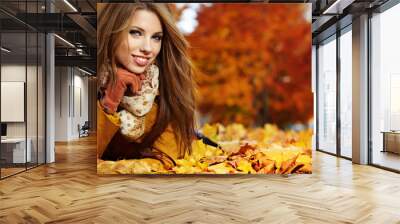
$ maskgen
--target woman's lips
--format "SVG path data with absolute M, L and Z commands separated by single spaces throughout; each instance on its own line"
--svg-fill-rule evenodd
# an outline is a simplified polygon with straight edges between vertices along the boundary
M 136 64 L 143 67 L 147 65 L 148 64 L 149 58 L 142 57 L 133 55 L 133 59 Z

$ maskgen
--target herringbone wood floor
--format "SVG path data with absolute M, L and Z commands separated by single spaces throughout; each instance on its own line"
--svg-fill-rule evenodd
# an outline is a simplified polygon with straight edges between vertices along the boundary
M 400 175 L 368 166 L 353 165 L 351 162 L 318 152 L 314 154 L 314 173 L 310 175 L 297 175 L 288 177 L 276 176 L 115 176 L 99 177 L 96 173 L 96 143 L 93 137 L 66 144 L 56 144 L 56 163 L 40 167 L 7 179 L 0 181 L 0 223 L 173 223 L 382 223 L 400 223 Z

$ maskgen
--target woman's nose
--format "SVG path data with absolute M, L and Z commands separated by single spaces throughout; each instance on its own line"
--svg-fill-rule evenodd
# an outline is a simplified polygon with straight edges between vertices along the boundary
M 152 51 L 151 40 L 146 38 L 146 39 L 143 40 L 141 50 L 145 53 L 150 53 Z

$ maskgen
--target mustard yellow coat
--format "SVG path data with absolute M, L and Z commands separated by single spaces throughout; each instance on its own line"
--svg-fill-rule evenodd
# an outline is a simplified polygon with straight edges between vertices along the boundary
M 119 117 L 117 113 L 111 115 L 104 112 L 99 102 L 97 105 L 97 152 L 98 158 L 101 158 L 110 143 L 113 139 L 115 135 L 120 135 L 119 131 L 120 123 Z M 175 161 L 178 159 L 179 153 L 179 147 L 174 134 L 173 130 L 169 124 L 165 131 L 161 135 L 155 142 L 153 146 L 170 157 L 172 159 Z M 154 103 L 149 113 L 145 117 L 145 129 L 144 133 L 146 134 L 150 131 L 156 120 L 157 114 L 158 105 Z M 120 150 L 136 150 L 128 147 Z M 165 164 L 167 163 L 171 163 L 171 161 L 161 161 Z M 122 144 L 121 147 L 127 146 Z

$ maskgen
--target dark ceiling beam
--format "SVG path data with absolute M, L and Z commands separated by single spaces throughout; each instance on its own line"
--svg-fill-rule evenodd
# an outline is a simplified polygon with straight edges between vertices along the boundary
M 330 25 L 328 23 L 328 25 L 326 24 L 336 16 L 320 16 L 316 21 L 312 23 L 312 31 L 313 33 L 318 32 L 318 31 L 323 29 L 325 27 Z
M 332 19 L 335 21 L 325 24 L 326 27 L 319 32 L 321 33 L 313 33 L 313 44 L 317 44 L 321 42 L 336 34 L 337 30 L 341 30 L 348 26 L 352 23 L 352 14 L 351 16 L 350 14 L 345 16 L 339 20 L 335 19 Z
M 26 22 L 26 17 L 20 18 L 17 13 L 17 15 L 15 15 L 4 9 L 0 7 L 0 12 L 7 16 L 6 19 L 12 19 L 14 22 L 15 23 L 25 26 L 30 29 L 35 30 L 35 27 L 31 26 L 30 24 Z M 2 29 L 4 29 L 3 27 L 2 25 Z M 7 28 L 6 26 L 5 28 Z
M 23 24 L 15 21 L 15 20 L 7 18 L 2 18 L 4 19 L 0 19 L 1 27 L 1 31 L 4 32 L 8 32 L 6 31 L 13 32 L 24 30 L 26 29 L 26 26 Z
M 71 56 L 71 54 L 75 54 L 78 56 L 85 56 L 96 57 L 97 55 L 97 50 L 96 48 L 86 47 L 69 48 L 65 47 L 57 47 L 57 45 L 55 49 L 56 53 L 56 56 L 67 56 L 67 55 Z M 83 54 L 84 55 L 80 55 L 77 53 L 77 49 L 81 49 Z
M 96 13 L 85 13 L 84 16 L 80 13 L 19 13 L 14 17 L 23 23 L 25 23 L 39 31 L 44 32 L 65 32 L 69 33 L 74 32 L 84 32 L 86 36 L 83 41 L 93 47 L 96 46 L 96 29 L 93 25 L 93 17 L 96 18 Z M 17 24 L 19 23 L 14 22 L 13 19 L 5 18 L 7 19 L 1 19 L 0 22 L 3 24 L 2 29 L 7 30 L 14 30 L 19 27 L 21 30 L 22 26 Z
M 321 0 L 317 0 L 314 4 L 316 4 L 315 11 L 313 11 L 314 16 L 313 17 L 314 20 L 312 24 L 312 28 L 313 44 L 314 44 L 328 37 L 333 33 L 341 26 L 339 21 L 349 14 L 348 9 L 352 7 L 358 1 L 352 0 L 339 0 L 333 1 L 327 5 L 323 2 Z
M 88 56 L 55 56 L 55 65 L 58 66 L 74 66 L 87 67 L 94 71 L 96 70 L 96 58 Z

